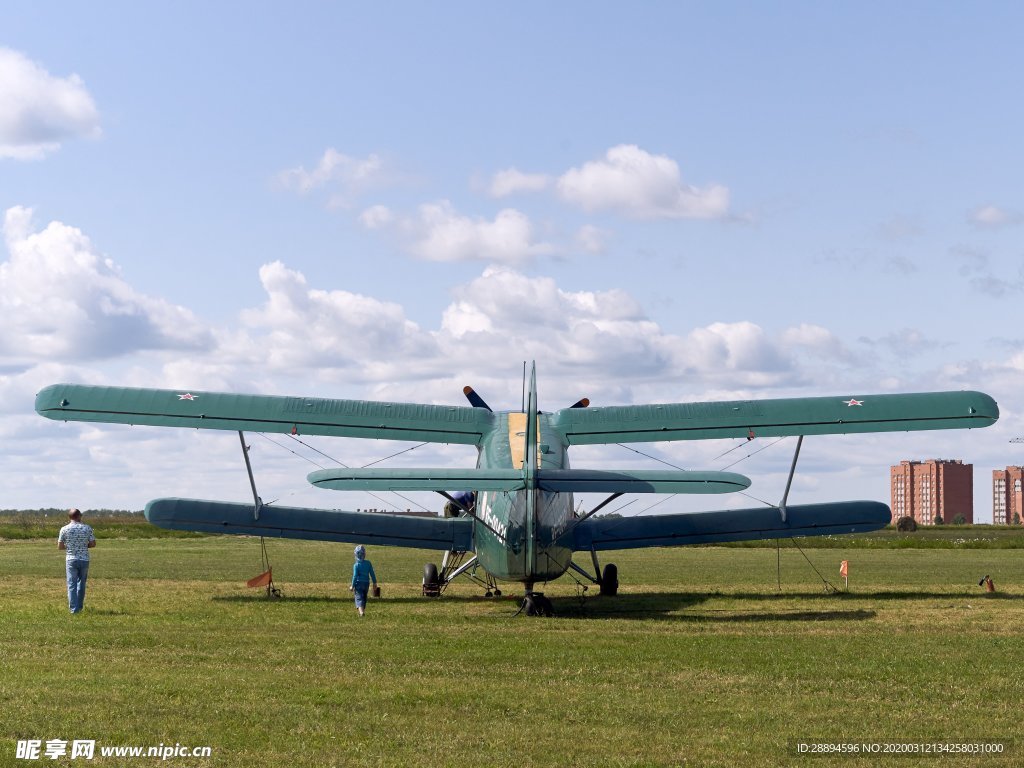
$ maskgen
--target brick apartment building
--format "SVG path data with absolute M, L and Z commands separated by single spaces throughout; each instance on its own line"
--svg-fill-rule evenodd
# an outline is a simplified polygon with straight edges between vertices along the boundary
M 898 465 L 891 467 L 891 506 L 893 523 L 903 516 L 909 516 L 921 525 L 934 525 L 939 517 L 943 523 L 953 523 L 960 516 L 965 524 L 973 524 L 973 464 L 965 464 L 960 460 L 928 459 L 923 461 L 904 460 Z
M 993 523 L 998 525 L 1013 524 L 1020 524 L 1024 518 L 1024 492 L 1022 492 L 1022 479 L 1024 479 L 1024 467 L 1016 466 L 1009 466 L 1004 470 L 993 470 Z

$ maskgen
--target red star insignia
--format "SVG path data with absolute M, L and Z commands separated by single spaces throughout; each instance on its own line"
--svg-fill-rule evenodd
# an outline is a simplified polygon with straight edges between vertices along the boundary
M 843 401 L 848 407 L 857 406 L 863 406 L 864 401 L 853 399 L 849 399 L 851 400 Z
M 187 400 L 191 401 L 197 399 L 197 396 L 192 395 L 190 392 L 185 394 L 178 394 L 179 400 Z

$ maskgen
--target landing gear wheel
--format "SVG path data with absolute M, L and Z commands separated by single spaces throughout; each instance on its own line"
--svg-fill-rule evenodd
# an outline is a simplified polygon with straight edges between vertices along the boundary
M 604 567 L 600 583 L 600 595 L 607 596 L 613 596 L 617 595 L 619 585 L 617 575 L 617 566 L 609 563 Z
M 495 597 L 500 597 L 502 594 L 501 590 L 496 588 L 496 589 L 492 590 Z
M 422 589 L 422 595 L 429 597 L 436 597 L 440 596 L 440 583 L 436 564 L 432 563 L 427 563 L 424 567 L 424 571 Z

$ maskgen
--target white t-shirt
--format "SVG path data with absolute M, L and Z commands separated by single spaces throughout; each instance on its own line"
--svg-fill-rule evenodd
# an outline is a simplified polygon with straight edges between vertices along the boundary
M 95 541 L 93 530 L 89 525 L 74 521 L 61 528 L 58 538 L 59 543 L 64 543 L 66 547 L 66 560 L 89 560 L 89 543 Z

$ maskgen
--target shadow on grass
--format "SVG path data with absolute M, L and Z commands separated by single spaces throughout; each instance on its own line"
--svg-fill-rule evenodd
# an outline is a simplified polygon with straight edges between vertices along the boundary
M 288 595 L 285 588 L 283 596 L 269 598 L 262 592 L 252 595 L 217 595 L 211 596 L 212 601 L 240 603 L 353 603 L 353 596 L 347 593 L 334 596 Z M 411 604 L 428 604 L 432 602 L 461 603 L 489 603 L 515 600 L 517 605 L 522 596 L 506 595 L 500 597 L 468 596 L 464 595 L 435 598 L 412 596 L 369 598 L 368 603 Z
M 856 621 L 874 618 L 878 613 L 868 607 L 837 608 L 836 602 L 855 601 L 883 602 L 929 600 L 992 600 L 1009 601 L 1024 600 L 1024 595 L 992 594 L 969 592 L 900 591 L 848 592 L 761 593 L 743 592 L 686 593 L 649 593 L 608 597 L 594 595 L 587 597 L 552 597 L 555 617 L 572 619 L 651 619 L 684 622 L 732 623 L 787 621 L 796 622 L 837 621 Z M 437 598 L 406 596 L 371 598 L 370 604 L 420 605 L 435 602 L 468 606 L 486 603 L 506 606 L 514 613 L 519 606 L 522 595 L 507 594 L 489 598 L 482 595 L 447 595 Z M 222 595 L 210 597 L 213 601 L 246 604 L 350 604 L 352 595 L 305 595 L 268 598 L 261 592 L 249 595 Z M 737 601 L 737 606 L 726 608 L 700 608 L 704 603 L 713 598 Z M 770 606 L 786 600 L 788 606 L 773 610 Z M 802 601 L 806 606 L 794 609 L 791 601 Z
M 963 592 L 880 591 L 855 593 L 837 592 L 784 593 L 776 594 L 754 593 L 668 593 L 579 598 L 566 597 L 552 599 L 556 616 L 567 618 L 596 619 L 620 618 L 649 619 L 689 622 L 739 622 L 792 621 L 804 622 L 871 619 L 878 613 L 869 607 L 841 608 L 835 604 L 850 601 L 884 602 L 930 600 L 989 600 L 1012 601 L 1024 599 L 1022 595 Z M 709 598 L 721 598 L 741 603 L 731 608 L 700 608 Z M 789 606 L 771 610 L 768 606 L 785 600 Z M 794 600 L 804 602 L 806 607 L 794 609 L 791 604 Z
M 217 602 L 246 603 L 329 603 L 352 602 L 352 597 L 332 596 L 311 596 L 307 595 L 295 596 L 282 595 L 270 598 L 261 592 L 253 595 L 215 595 L 210 598 Z

